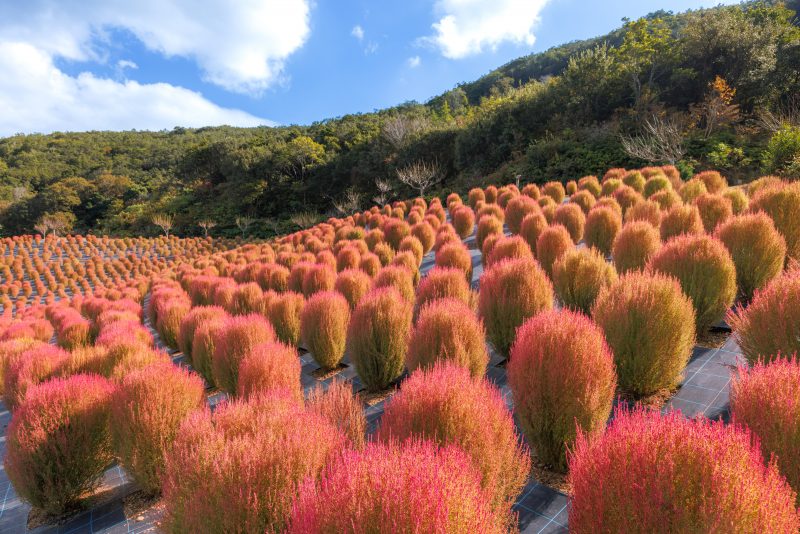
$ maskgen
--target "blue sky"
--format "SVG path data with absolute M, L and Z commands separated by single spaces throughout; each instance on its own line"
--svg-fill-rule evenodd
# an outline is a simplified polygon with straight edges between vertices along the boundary
M 718 4 L 705 0 L 408 0 L 401 2 L 354 0 L 239 0 L 230 3 L 217 0 L 30 0 L 15 2 L 7 0 L 0 3 L 0 94 L 0 134 L 101 129 L 169 129 L 176 126 L 283 124 L 304 124 L 349 113 L 370 111 L 410 100 L 424 101 L 462 82 L 472 80 L 515 58 L 566 42 L 600 35 L 620 25 L 621 17 L 635 18 L 658 9 L 681 11 Z

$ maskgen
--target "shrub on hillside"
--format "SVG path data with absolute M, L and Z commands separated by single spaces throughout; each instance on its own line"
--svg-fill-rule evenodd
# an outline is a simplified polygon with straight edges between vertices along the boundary
M 485 343 L 485 332 L 483 326 L 471 308 L 462 301 L 452 298 L 443 298 L 428 302 L 420 311 L 410 336 L 408 352 L 406 356 L 406 365 L 411 372 L 420 367 L 426 369 L 432 367 L 435 363 L 445 361 L 454 363 L 468 369 L 473 376 L 480 377 L 484 375 L 489 358 Z
M 605 257 L 595 249 L 575 248 L 569 250 L 556 261 L 553 266 L 552 280 L 555 292 L 562 304 L 567 308 L 588 314 L 600 290 L 618 280 L 614 266 L 606 261 Z
M 610 414 L 615 393 L 616 379 L 613 356 L 605 340 L 602 330 L 590 319 L 579 312 L 549 310 L 528 319 L 518 330 L 507 368 L 509 385 L 513 394 L 515 410 L 523 430 L 537 458 L 542 462 L 559 470 L 566 469 L 566 452 L 573 444 L 578 428 L 591 435 L 602 432 Z
M 767 284 L 764 288 L 755 292 L 754 297 L 747 307 L 740 306 L 728 314 L 727 321 L 731 326 L 737 342 L 751 365 L 760 359 L 769 361 L 778 354 L 791 354 L 800 352 L 800 270 L 794 268 L 787 271 Z
M 565 194 L 565 189 L 563 185 L 559 182 L 551 181 L 544 184 L 541 188 L 541 194 L 550 197 L 556 204 L 560 204 L 564 200 Z
M 435 267 L 428 272 L 426 277 L 422 279 L 417 289 L 414 310 L 414 317 L 418 315 L 419 310 L 426 304 L 434 300 L 445 298 L 453 298 L 473 309 L 474 296 L 461 271 L 454 268 Z
M 703 181 L 696 178 L 692 178 L 681 187 L 679 194 L 684 203 L 688 204 L 692 204 L 696 198 L 703 194 L 708 193 L 708 190 Z
M 569 481 L 573 490 L 569 517 L 570 530 L 577 533 L 616 532 L 711 532 L 723 530 L 742 532 L 795 532 L 800 526 L 800 519 L 794 503 L 795 495 L 773 465 L 766 466 L 748 432 L 721 422 L 710 422 L 705 419 L 686 419 L 677 411 L 662 416 L 659 412 L 639 410 L 632 413 L 618 412 L 605 434 L 595 440 L 581 434 L 569 456 Z
M 665 242 L 673 237 L 681 235 L 700 235 L 704 233 L 704 228 L 702 219 L 698 208 L 693 205 L 688 204 L 673 206 L 662 218 L 659 229 L 660 229 L 661 240 Z
M 623 176 L 622 180 L 625 185 L 631 188 L 638 193 L 642 193 L 646 184 L 646 179 L 641 172 L 636 170 L 633 170 L 628 172 Z
M 232 394 L 237 391 L 239 366 L 241 361 L 253 347 L 260 344 L 275 341 L 277 337 L 272 326 L 263 316 L 252 314 L 243 316 L 235 316 L 228 319 L 222 328 L 218 330 L 211 362 L 211 366 L 215 384 L 221 389 Z
M 573 243 L 577 243 L 582 238 L 586 219 L 584 213 L 577 204 L 569 203 L 557 206 L 553 219 L 553 224 L 559 224 L 566 228 L 570 236 Z
M 190 412 L 203 406 L 205 402 L 205 385 L 198 376 L 169 363 L 150 365 L 127 374 L 121 381 L 113 396 L 111 404 L 111 433 L 114 452 L 127 472 L 147 494 L 157 494 L 160 490 L 160 483 L 164 468 L 164 457 L 175 439 L 181 423 Z
M 486 201 L 486 196 L 482 188 L 471 188 L 468 193 L 468 204 L 474 209 L 476 209 L 476 206 L 479 201 Z
M 623 185 L 614 190 L 613 197 L 621 207 L 623 215 L 629 208 L 643 199 L 642 195 L 632 188 L 626 185 Z
M 625 224 L 615 238 L 612 249 L 612 257 L 617 270 L 621 274 L 634 270 L 641 270 L 645 268 L 649 260 L 661 246 L 661 241 L 658 229 L 653 227 L 650 223 L 642 221 L 633 221 Z
M 622 218 L 620 214 L 608 207 L 597 207 L 589 213 L 586 222 L 583 238 L 587 246 L 596 248 L 605 255 L 610 254 L 614 240 L 622 225 Z
M 552 285 L 546 274 L 535 260 L 518 259 L 502 261 L 488 269 L 481 278 L 478 306 L 480 316 L 484 323 L 489 341 L 500 354 L 507 355 L 515 336 L 516 330 L 526 319 L 544 310 L 551 309 L 553 305 L 553 292 Z
M 751 300 L 755 291 L 763 287 L 782 272 L 786 254 L 786 243 L 768 216 L 761 212 L 757 213 L 735 216 L 718 226 L 715 235 L 725 246 L 730 253 L 736 269 L 736 281 L 740 293 L 747 303 Z
M 18 407 L 8 427 L 4 468 L 17 494 L 25 501 L 49 514 L 59 514 L 78 503 L 79 499 L 96 488 L 105 469 L 113 459 L 109 430 L 109 409 L 113 387 L 106 379 L 88 375 L 75 375 L 66 379 L 56 378 L 33 388 L 24 402 Z
M 386 288 L 390 287 L 396 289 L 403 298 L 409 301 L 413 301 L 415 292 L 414 287 L 414 276 L 408 268 L 401 266 L 387 266 L 380 270 L 373 280 L 371 289 Z
M 541 212 L 537 212 L 525 216 L 521 224 L 519 235 L 521 237 L 526 241 L 529 247 L 534 254 L 539 237 L 544 229 L 548 227 L 548 223 L 545 217 Z
M 412 318 L 412 306 L 410 301 L 402 297 L 395 288 L 380 288 L 373 290 L 363 298 L 352 314 L 347 333 L 347 351 L 362 382 L 369 391 L 376 391 L 385 389 L 402 374 Z
M 490 249 L 486 251 L 486 255 L 482 258 L 485 266 L 490 266 L 505 259 L 511 259 L 528 258 L 533 259 L 534 255 L 526 241 L 521 237 L 516 234 L 511 236 L 503 236 L 498 239 L 492 244 Z M 487 239 L 486 243 L 490 242 Z
M 588 213 L 596 204 L 596 196 L 586 190 L 581 190 L 570 197 L 569 204 L 573 204 L 579 207 L 584 215 Z
M 672 190 L 672 185 L 670 181 L 666 176 L 660 175 L 656 175 L 646 180 L 643 190 L 643 195 L 647 198 L 660 191 L 668 190 Z
M 24 401 L 28 390 L 56 375 L 69 359 L 71 354 L 57 346 L 41 343 L 43 344 L 34 344 L 22 351 L 8 363 L 4 373 L 4 385 L 3 389 L 5 405 L 9 410 L 13 410 Z
M 719 240 L 710 236 L 691 236 L 687 235 L 674 238 L 663 245 L 653 256 L 648 265 L 649 269 L 674 277 L 680 282 L 682 290 L 691 300 L 695 310 L 695 319 L 697 331 L 702 332 L 724 316 L 726 311 L 732 306 L 737 292 L 735 266 L 729 252 Z
M 289 346 L 279 342 L 269 342 L 254 346 L 246 354 L 240 363 L 238 384 L 236 393 L 243 398 L 256 396 L 264 392 L 275 389 L 284 390 L 302 399 L 302 389 L 300 383 L 301 366 L 297 351 L 293 346 Z
M 350 318 L 350 306 L 346 299 L 339 293 L 331 291 L 318 293 L 307 301 L 301 315 L 301 333 L 304 346 L 311 354 L 314 359 L 323 369 L 328 370 L 336 368 L 340 363 L 344 355 L 348 323 Z
M 732 210 L 734 215 L 738 215 L 747 211 L 749 204 L 749 199 L 744 189 L 738 188 L 728 188 L 721 193 L 723 197 L 727 198 L 731 203 Z
M 625 222 L 640 221 L 645 221 L 657 228 L 659 227 L 661 221 L 662 213 L 660 206 L 657 202 L 650 200 L 645 200 L 637 203 L 629 208 L 624 217 Z
M 483 486 L 489 495 L 493 509 L 501 516 L 510 516 L 511 506 L 527 480 L 530 467 L 529 453 L 520 444 L 514 428 L 513 419 L 499 391 L 483 379 L 471 377 L 466 369 L 450 364 L 439 364 L 428 370 L 419 370 L 411 374 L 400 391 L 387 403 L 376 435 L 379 442 L 388 443 L 416 438 L 429 439 L 441 446 L 455 445 L 462 448 L 471 458 L 481 473 Z
M 476 234 L 476 244 L 478 249 L 482 250 L 485 239 L 491 235 L 503 235 L 503 224 L 501 220 L 491 215 L 485 215 L 479 218 Z
M 682 291 L 678 281 L 665 275 L 637 272 L 632 272 L 620 277 L 618 281 L 600 292 L 592 310 L 592 316 L 603 330 L 614 355 L 620 388 L 637 396 L 649 395 L 663 389 L 672 389 L 680 382 L 682 373 L 690 357 L 695 341 L 694 310 L 691 301 Z
M 167 457 L 163 488 L 165 512 L 164 527 L 169 532 L 284 532 L 300 485 L 307 477 L 313 482 L 325 466 L 338 455 L 345 442 L 344 436 L 324 418 L 305 410 L 297 399 L 287 392 L 274 390 L 244 401 L 230 401 L 219 406 L 212 416 L 207 410 L 193 413 L 185 420 Z
M 720 193 L 728 186 L 727 181 L 718 171 L 704 171 L 695 175 L 693 178 L 702 182 L 705 186 L 708 192 L 714 194 Z
M 388 445 L 370 444 L 362 451 L 347 451 L 327 467 L 318 483 L 311 481 L 304 484 L 294 505 L 289 532 L 295 534 L 318 532 L 348 532 L 360 534 L 390 530 L 397 532 L 434 532 L 442 534 L 473 532 L 496 534 L 507 532 L 506 518 L 498 517 L 491 508 L 486 491 L 480 486 L 480 474 L 466 453 L 455 447 L 440 449 L 428 441 L 410 441 L 402 444 L 392 443 Z

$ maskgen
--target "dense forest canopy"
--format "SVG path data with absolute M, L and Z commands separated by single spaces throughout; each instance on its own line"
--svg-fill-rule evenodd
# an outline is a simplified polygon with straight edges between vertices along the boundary
M 625 24 L 604 37 L 574 42 L 516 60 L 475 81 L 461 85 L 422 104 L 412 102 L 378 112 L 343 116 L 304 126 L 244 128 L 221 127 L 153 132 L 100 132 L 18 135 L 0 140 L 0 222 L 4 235 L 32 232 L 46 222 L 52 230 L 120 234 L 155 234 L 154 216 L 167 221 L 174 232 L 187 235 L 203 234 L 198 222 L 209 222 L 213 233 L 267 235 L 296 228 L 330 212 L 351 210 L 413 194 L 413 180 L 400 181 L 418 167 L 429 171 L 427 192 L 466 189 L 488 177 L 512 180 L 518 176 L 533 181 L 576 178 L 612 167 L 674 162 L 686 174 L 707 167 L 721 168 L 734 182 L 769 173 L 800 178 L 800 31 L 796 14 L 799 2 L 755 2 L 676 14 L 661 11 Z M 668 147 L 654 145 L 654 139 L 668 134 Z

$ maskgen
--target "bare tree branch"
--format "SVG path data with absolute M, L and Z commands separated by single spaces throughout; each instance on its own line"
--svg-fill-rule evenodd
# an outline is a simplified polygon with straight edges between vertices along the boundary
M 757 120 L 759 124 L 765 131 L 774 133 L 786 125 L 793 126 L 800 126 L 800 96 L 795 95 L 789 99 L 789 101 L 774 111 L 768 110 L 762 110 L 759 114 Z
M 684 138 L 681 126 L 673 119 L 666 119 L 654 116 L 651 120 L 645 122 L 643 134 L 631 137 L 623 136 L 621 140 L 624 149 L 628 155 L 653 163 L 665 163 L 675 165 L 685 154 L 683 143 Z
M 371 199 L 378 205 L 383 205 L 387 204 L 391 197 L 392 188 L 392 184 L 388 180 L 376 179 L 375 184 L 378 194 Z
M 291 222 L 302 229 L 308 228 L 316 224 L 319 220 L 319 216 L 318 214 L 308 211 L 306 212 L 301 212 L 293 214 L 289 219 Z
M 356 212 L 360 210 L 362 195 L 352 188 L 349 188 L 343 197 L 333 202 L 334 209 L 341 215 L 347 215 Z
M 443 177 L 438 162 L 427 162 L 417 161 L 405 167 L 397 170 L 398 179 L 403 183 L 417 190 L 420 196 L 424 196 L 425 190 L 439 182 Z
M 158 227 L 163 231 L 166 237 L 169 237 L 169 233 L 173 226 L 173 216 L 166 214 L 157 214 L 152 217 L 151 222 Z
M 397 150 L 403 147 L 407 140 L 422 128 L 421 122 L 417 119 L 410 118 L 402 114 L 398 114 L 390 118 L 384 123 L 382 132 L 385 139 Z
M 235 218 L 235 223 L 236 225 L 242 233 L 243 239 L 247 230 L 255 221 L 255 219 L 247 216 L 240 216 Z
M 217 223 L 209 219 L 205 219 L 207 220 L 202 220 L 197 223 L 199 227 L 204 230 L 204 237 L 208 237 L 209 230 L 217 226 Z

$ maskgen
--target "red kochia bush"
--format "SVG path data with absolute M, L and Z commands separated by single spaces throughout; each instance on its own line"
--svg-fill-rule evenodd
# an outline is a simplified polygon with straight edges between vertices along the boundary
M 740 306 L 734 311 L 728 314 L 727 321 L 732 327 L 736 341 L 751 364 L 761 359 L 769 361 L 778 354 L 791 354 L 800 352 L 800 271 L 795 267 L 776 278 L 761 290 L 756 291 L 754 297 L 747 307 Z
M 345 298 L 337 292 L 331 291 L 316 294 L 307 301 L 301 315 L 301 333 L 304 346 L 311 354 L 314 359 L 323 369 L 328 370 L 336 368 L 344 356 L 348 323 L 350 318 L 350 306 Z
M 284 532 L 299 485 L 308 477 L 313 481 L 321 471 L 338 453 L 346 441 L 343 435 L 327 420 L 304 409 L 296 397 L 286 392 L 274 390 L 243 402 L 233 401 L 223 404 L 216 409 L 213 416 L 206 410 L 193 413 L 183 422 L 173 447 L 167 456 L 163 490 L 165 510 L 165 530 L 171 532 Z
M 561 256 L 574 247 L 574 244 L 567 229 L 560 224 L 556 224 L 547 228 L 541 233 L 537 242 L 536 251 L 536 257 L 544 270 L 548 276 L 552 276 L 552 269 L 554 264 Z
M 427 368 L 440 361 L 452 362 L 468 369 L 473 376 L 480 377 L 484 375 L 489 358 L 485 343 L 485 333 L 482 325 L 468 305 L 456 299 L 446 298 L 429 302 L 421 310 L 411 334 L 406 362 L 408 369 L 412 371 L 420 367 Z
M 212 370 L 216 385 L 227 392 L 233 393 L 237 391 L 239 363 L 255 345 L 276 341 L 275 330 L 263 316 L 252 314 L 253 315 L 238 316 L 228 319 L 218 334 L 215 345 L 212 360 Z
M 8 428 L 4 467 L 15 490 L 22 499 L 49 514 L 60 514 L 77 503 L 82 496 L 97 487 L 101 476 L 113 457 L 109 432 L 109 409 L 113 387 L 107 380 L 94 375 L 79 374 L 66 379 L 56 378 L 33 388 L 23 404 L 16 410 Z
M 360 449 L 366 444 L 366 420 L 362 404 L 358 394 L 353 395 L 352 386 L 349 382 L 334 379 L 326 389 L 322 385 L 318 385 L 308 393 L 306 405 L 309 410 L 325 418 L 336 426 L 350 440 L 350 444 L 353 448 Z
M 460 270 L 455 268 L 435 267 L 428 272 L 426 277 L 422 279 L 417 289 L 414 311 L 415 317 L 421 308 L 427 303 L 437 299 L 446 298 L 451 298 L 456 299 L 472 308 L 473 306 L 474 295 Z
M 270 342 L 254 346 L 245 356 L 240 364 L 237 394 L 242 397 L 250 397 L 272 389 L 281 389 L 296 395 L 298 399 L 302 399 L 302 389 L 300 383 L 300 361 L 296 349 L 279 342 Z
M 560 224 L 567 229 L 573 242 L 576 243 L 583 237 L 585 222 L 585 217 L 584 213 L 578 205 L 573 203 L 563 204 L 557 207 L 553 219 L 553 224 Z
M 151 494 L 159 493 L 164 468 L 164 456 L 171 446 L 184 419 L 190 412 L 203 406 L 205 399 L 205 385 L 199 377 L 170 363 L 150 365 L 133 371 L 123 378 L 113 396 L 111 407 L 111 434 L 115 453 L 122 465 L 144 491 Z
M 696 235 L 700 235 L 704 233 L 704 228 L 702 219 L 699 211 L 697 207 L 693 205 L 678 205 L 673 207 L 663 216 L 660 226 L 660 233 L 662 241 L 666 241 L 671 238 L 683 234 Z
M 347 532 L 353 534 L 366 534 L 378 532 L 457 534 L 467 532 L 498 534 L 507 532 L 507 518 L 498 517 L 490 507 L 487 494 L 480 486 L 480 474 L 467 455 L 457 447 L 438 448 L 430 441 L 409 441 L 402 444 L 392 443 L 388 445 L 369 444 L 364 451 L 347 451 L 326 468 L 319 483 L 305 482 L 292 510 L 289 533 Z
M 189 362 L 192 363 L 192 342 L 197 328 L 204 323 L 217 318 L 222 318 L 227 316 L 225 310 L 217 306 L 198 306 L 191 309 L 184 317 L 181 322 L 178 335 L 178 346 L 181 352 L 187 357 Z
M 733 303 L 736 295 L 736 273 L 735 266 L 729 252 L 719 240 L 709 236 L 687 236 L 675 237 L 666 243 L 650 260 L 648 268 L 675 277 L 680 282 L 682 290 L 692 301 L 695 311 L 696 325 L 698 332 L 702 332 L 716 321 L 722 318 Z
M 505 222 L 511 232 L 515 234 L 519 233 L 522 221 L 524 217 L 532 213 L 536 213 L 540 211 L 538 204 L 533 198 L 523 195 L 516 197 L 509 202 L 506 207 L 504 212 L 505 218 Z
M 754 292 L 779 275 L 783 269 L 786 253 L 786 245 L 784 239 L 775 228 L 771 220 L 766 214 L 760 212 L 753 214 L 745 214 L 731 218 L 717 227 L 715 235 L 725 246 L 731 254 L 736 270 L 737 287 L 746 301 L 751 300 Z
M 455 445 L 460 447 L 470 456 L 482 475 L 482 482 L 498 515 L 508 517 L 513 503 L 527 480 L 530 467 L 528 450 L 521 446 L 515 431 L 513 419 L 499 391 L 486 380 L 472 377 L 466 369 L 450 364 L 438 364 L 431 369 L 415 371 L 403 384 L 400 392 L 387 402 L 377 433 L 377 440 L 385 443 L 408 440 L 415 437 L 431 440 L 441 446 Z
M 611 252 L 614 263 L 618 272 L 622 274 L 632 270 L 641 270 L 646 266 L 650 258 L 659 250 L 661 243 L 659 231 L 648 222 L 640 221 L 634 221 L 625 224 L 615 238 Z
M 678 411 L 663 415 L 638 409 L 632 413 L 619 412 L 605 434 L 596 440 L 580 434 L 569 459 L 572 494 L 569 516 L 570 531 L 578 533 L 616 532 L 637 533 L 664 532 L 797 532 L 800 522 L 794 501 L 795 495 L 774 465 L 766 466 L 757 445 L 752 443 L 749 433 L 733 426 L 701 419 L 686 419 Z
M 572 446 L 578 428 L 591 435 L 602 431 L 610 414 L 615 393 L 616 379 L 613 356 L 605 340 L 602 330 L 591 320 L 578 312 L 549 310 L 530 318 L 519 328 L 507 368 L 509 385 L 513 394 L 515 411 L 525 434 L 539 460 L 560 470 L 566 469 L 566 450 Z
M 271 298 L 267 306 L 266 314 L 275 331 L 278 340 L 290 346 L 298 346 L 300 337 L 300 318 L 305 302 L 303 295 L 290 291 L 286 291 Z
M 622 217 L 613 208 L 598 206 L 590 211 L 587 217 L 584 232 L 583 239 L 587 246 L 596 248 L 605 255 L 610 254 L 614 240 L 622 225 Z
M 4 399 L 7 408 L 11 410 L 23 402 L 28 390 L 34 386 L 49 379 L 56 374 L 69 358 L 69 353 L 58 347 L 47 344 L 36 344 L 21 352 L 11 361 L 5 370 L 4 381 Z
M 739 376 L 731 381 L 731 414 L 734 422 L 746 426 L 759 438 L 765 462 L 775 455 L 779 469 L 796 493 L 800 487 L 800 401 L 800 362 L 795 354 L 791 357 L 775 359 L 769 364 L 758 362 L 751 370 L 745 367 L 739 368 Z
M 383 390 L 402 373 L 412 318 L 412 304 L 392 288 L 380 288 L 372 291 L 364 297 L 354 311 L 347 331 L 347 351 L 362 382 L 369 391 Z
M 617 282 L 602 290 L 596 299 L 592 312 L 593 319 L 603 328 L 608 343 L 614 354 L 619 382 L 622 389 L 635 395 L 647 395 L 662 389 L 675 387 L 680 381 L 681 376 L 691 354 L 695 342 L 694 311 L 690 299 L 684 295 L 677 280 L 660 274 L 633 272 L 619 278 Z
M 515 336 L 516 329 L 528 318 L 544 310 L 551 309 L 553 305 L 553 291 L 551 283 L 546 274 L 534 259 L 504 260 L 488 269 L 481 277 L 478 308 L 489 338 L 497 351 L 506 356 Z

